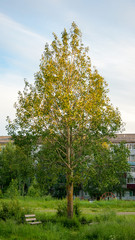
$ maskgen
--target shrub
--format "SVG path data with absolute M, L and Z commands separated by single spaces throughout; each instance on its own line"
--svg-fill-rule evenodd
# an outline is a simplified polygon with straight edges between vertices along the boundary
M 28 190 L 28 191 L 27 195 L 31 197 L 39 197 L 40 196 L 40 192 L 38 188 L 37 190 L 33 185 L 31 185 Z
M 78 217 L 80 217 L 81 213 L 80 206 L 80 204 L 79 200 L 75 200 L 74 203 L 74 214 Z
M 67 217 L 67 202 L 63 200 L 58 204 L 57 211 L 57 216 L 63 217 Z M 74 201 L 73 209 L 74 213 L 75 216 L 78 217 L 82 214 L 81 213 L 79 201 Z
M 40 197 L 41 196 L 41 192 L 39 188 L 38 182 L 37 182 L 36 178 L 34 178 L 32 183 L 28 190 L 28 191 L 27 195 L 31 197 Z
M 51 201 L 55 199 L 50 195 L 46 195 L 45 197 L 44 195 L 44 200 L 47 201 Z
M 6 220 L 11 218 L 15 219 L 18 223 L 24 222 L 24 216 L 25 212 L 24 211 L 20 206 L 17 200 L 13 200 L 9 202 L 2 202 L 1 204 L 0 215 L 0 219 Z
M 12 179 L 8 188 L 5 194 L 6 197 L 9 197 L 13 199 L 14 198 L 15 198 L 20 195 L 18 189 L 18 185 L 17 180 Z
M 58 203 L 57 212 L 57 216 L 62 217 L 67 217 L 67 205 L 66 201 L 60 201 L 59 205 Z

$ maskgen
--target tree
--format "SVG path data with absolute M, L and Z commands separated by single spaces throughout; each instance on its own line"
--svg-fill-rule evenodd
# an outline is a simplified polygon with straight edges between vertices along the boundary
M 33 160 L 31 156 L 26 155 L 26 154 L 23 150 L 23 149 L 18 146 L 17 146 L 12 143 L 8 143 L 2 150 L 0 153 L 0 185 L 2 190 L 5 191 L 6 191 L 10 184 L 12 180 L 16 180 L 16 181 L 18 184 L 19 190 L 22 195 L 24 195 L 24 189 L 26 185 L 28 189 L 28 184 L 30 180 L 33 176 L 34 171 Z
M 126 147 L 124 142 L 122 142 L 118 145 L 119 144 L 114 144 L 112 155 L 113 155 L 112 158 L 114 159 L 115 165 L 115 173 L 118 180 L 114 186 L 113 185 L 113 190 L 119 194 L 120 199 L 121 199 L 123 190 L 124 190 L 124 186 L 126 185 L 126 178 L 127 172 L 130 172 L 130 165 L 127 160 L 130 154 L 130 152 L 128 148 Z
M 114 109 L 107 95 L 108 91 L 106 82 L 100 75 L 96 69 L 92 69 L 91 65 L 91 61 L 88 55 L 88 48 L 85 48 L 82 42 L 81 32 L 73 21 L 69 33 L 65 29 L 62 33 L 61 42 L 55 34 L 51 46 L 47 44 L 45 46 L 45 50 L 41 59 L 39 72 L 35 73 L 35 80 L 34 85 L 30 84 L 26 81 L 23 93 L 19 92 L 18 102 L 15 106 L 16 110 L 16 119 L 12 122 L 8 119 L 9 124 L 8 127 L 9 134 L 20 134 L 25 136 L 28 132 L 32 134 L 46 139 L 45 141 L 53 145 L 57 154 L 56 158 L 51 158 L 51 165 L 56 164 L 62 167 L 66 173 L 67 191 L 67 212 L 70 219 L 73 215 L 73 182 L 78 181 L 85 171 L 91 158 L 86 156 L 91 156 L 92 152 L 92 147 L 97 141 L 102 142 L 104 138 L 113 136 L 115 132 L 119 130 L 121 126 L 121 118 L 118 109 Z
M 129 155 L 129 151 L 124 144 L 125 143 L 121 143 L 118 145 L 110 143 L 109 142 L 99 145 L 95 146 L 95 151 L 93 148 L 93 158 L 89 167 L 86 172 L 87 176 L 85 180 L 89 179 L 87 180 L 89 181 L 84 181 L 85 190 L 89 192 L 89 195 L 98 199 L 100 199 L 101 195 L 105 192 L 119 191 L 121 193 L 123 186 L 124 182 L 125 174 L 130 168 L 130 166 L 127 160 Z
M 35 166 L 37 182 L 38 182 L 42 193 L 44 195 L 50 194 L 53 195 L 53 191 L 52 193 L 55 184 L 57 184 L 58 180 L 60 174 L 62 174 L 62 166 L 56 164 L 52 164 L 54 161 L 57 162 L 59 161 L 59 158 L 55 152 L 56 148 L 55 144 L 51 144 L 49 141 L 48 143 L 44 144 L 43 143 L 36 155 L 36 166 Z

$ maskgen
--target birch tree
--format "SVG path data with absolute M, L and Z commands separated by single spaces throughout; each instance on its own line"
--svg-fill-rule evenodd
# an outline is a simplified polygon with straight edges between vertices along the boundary
M 28 133 L 35 136 L 39 136 L 45 139 L 44 141 L 52 144 L 57 157 L 51 158 L 51 165 L 60 165 L 65 171 L 67 182 L 67 211 L 68 217 L 73 218 L 73 184 L 82 174 L 83 170 L 88 167 L 88 164 L 90 160 L 88 156 L 92 155 L 91 147 L 94 143 L 100 141 L 109 136 L 113 136 L 121 127 L 121 118 L 118 109 L 113 107 L 107 95 L 108 91 L 107 84 L 103 77 L 98 72 L 95 68 L 92 68 L 90 58 L 88 54 L 88 48 L 85 48 L 82 42 L 82 35 L 77 25 L 73 22 L 68 33 L 66 29 L 62 32 L 61 41 L 56 34 L 53 34 L 54 39 L 50 45 L 46 43 L 45 49 L 42 55 L 40 63 L 39 70 L 35 75 L 35 81 L 33 85 L 25 81 L 25 87 L 23 93 L 19 92 L 18 101 L 15 105 L 16 111 L 16 117 L 12 123 L 8 118 L 8 130 L 11 135 L 20 134 L 24 136 Z

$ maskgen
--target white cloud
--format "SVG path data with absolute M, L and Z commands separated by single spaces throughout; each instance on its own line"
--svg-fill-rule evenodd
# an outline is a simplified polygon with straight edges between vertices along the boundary
M 11 78 L 12 80 L 12 81 L 10 85 L 5 85 L 3 80 L 3 84 L 0 84 L 0 135 L 7 135 L 7 131 L 5 129 L 6 124 L 7 126 L 6 117 L 9 116 L 10 116 L 11 119 L 14 119 L 15 117 L 15 109 L 13 107 L 14 104 L 17 100 L 17 94 L 20 89 L 20 86 L 16 86 L 16 85 L 12 83 L 17 80 L 22 78 L 19 76 L 15 76 L 11 75 L 13 76 L 8 76 L 10 80 Z
M 26 28 L 22 25 L 14 21 L 10 18 L 3 14 L 0 14 L 0 27 L 1 31 L 0 46 L 1 48 L 6 49 L 6 51 L 12 54 L 12 55 L 16 55 L 16 56 L 25 58 L 26 60 L 30 60 L 33 62 L 37 59 L 39 60 L 44 49 L 44 47 L 46 40 L 48 43 L 48 39 L 38 34 L 34 33 Z

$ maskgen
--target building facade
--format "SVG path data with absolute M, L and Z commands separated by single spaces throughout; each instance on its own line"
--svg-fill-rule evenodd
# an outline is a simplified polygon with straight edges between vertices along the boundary
M 0 136 L 0 145 L 5 145 L 9 142 L 11 141 L 11 136 Z
M 126 175 L 126 184 L 127 185 L 123 186 L 123 194 L 122 199 L 133 200 L 135 200 L 135 134 L 117 134 L 116 138 L 111 139 L 112 143 L 117 144 L 121 143 L 119 142 L 124 142 L 127 148 L 129 149 L 130 153 L 129 158 L 127 159 L 130 165 L 130 173 L 129 171 Z M 116 197 L 119 198 L 119 196 Z

